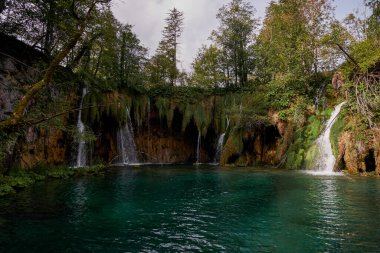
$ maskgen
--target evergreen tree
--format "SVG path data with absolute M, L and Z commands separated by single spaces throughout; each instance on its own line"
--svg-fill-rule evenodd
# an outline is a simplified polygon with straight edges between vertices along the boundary
M 158 82 L 169 82 L 172 86 L 175 85 L 179 72 L 177 66 L 177 56 L 179 41 L 181 35 L 183 30 L 183 13 L 174 8 L 170 12 L 167 18 L 165 19 L 166 23 L 162 33 L 163 37 L 159 44 L 156 54 L 152 59 L 152 62 L 150 68 L 151 71 L 158 71 L 161 73 L 151 73 L 151 81 Z

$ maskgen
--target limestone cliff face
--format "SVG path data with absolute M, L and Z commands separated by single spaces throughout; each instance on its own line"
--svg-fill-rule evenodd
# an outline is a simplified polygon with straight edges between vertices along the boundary
M 20 149 L 18 150 L 19 154 L 19 165 L 23 168 L 30 168 L 38 164 L 51 165 L 56 165 L 65 164 L 69 156 L 67 146 L 68 148 L 67 138 L 64 132 L 58 129 L 52 128 L 48 130 L 34 127 L 29 127 L 27 133 L 24 140 L 19 143 Z
M 182 125 L 183 115 L 175 108 L 176 113 L 173 113 L 172 125 L 168 126 L 166 121 L 161 118 L 157 112 L 156 106 L 152 105 L 143 126 L 139 128 L 136 125 L 135 140 L 139 161 L 145 163 L 195 163 L 197 160 L 198 130 L 193 119 L 191 119 L 183 131 L 180 126 Z M 206 143 L 208 143 L 212 140 L 201 137 L 199 151 L 199 162 L 210 162 L 213 157 L 210 157 L 207 151 Z M 210 154 L 215 151 L 209 150 Z
M 231 164 L 239 166 L 250 166 L 256 164 L 263 164 L 276 165 L 280 163 L 286 150 L 288 143 L 286 139 L 290 133 L 284 130 L 281 134 L 277 125 L 272 125 L 268 126 L 263 126 L 253 130 L 240 133 L 231 134 L 227 140 L 222 153 L 220 164 L 225 165 Z
M 147 133 L 139 134 L 135 140 L 141 162 L 152 163 L 194 163 L 196 160 L 196 146 L 194 145 L 197 140 L 191 140 L 182 135 L 176 134 L 177 135 L 164 134 L 156 132 L 149 135 Z M 201 162 L 205 162 L 210 161 L 206 154 L 203 148 L 201 149 L 200 160 Z
M 41 73 L 37 68 L 32 67 L 32 65 L 40 60 L 44 56 L 23 43 L 11 37 L 1 34 L 0 35 L 0 46 L 1 44 L 0 54 L 0 120 L 6 119 L 13 110 L 14 105 L 18 101 L 22 94 L 24 87 L 37 80 Z
M 248 166 L 256 164 L 264 164 L 277 165 L 281 163 L 290 144 L 293 133 L 293 129 L 292 124 L 280 120 L 276 112 L 271 111 L 267 114 L 271 124 L 257 126 L 250 130 L 246 130 L 241 132 L 236 132 L 230 133 L 223 150 L 220 163 L 223 165 L 234 164 L 240 166 Z
M 339 139 L 339 154 L 335 166 L 334 171 L 347 170 L 350 174 L 365 173 L 371 173 L 380 174 L 380 145 L 378 141 L 380 137 L 376 131 L 372 130 L 367 130 L 366 135 L 366 139 L 371 141 L 364 142 L 362 139 L 356 139 L 353 133 L 348 131 L 343 132 Z
M 257 163 L 277 164 L 281 160 L 287 145 L 288 131 L 285 123 L 278 120 L 252 127 L 256 123 L 245 118 L 242 108 L 251 101 L 249 94 L 243 99 L 241 94 L 227 93 L 223 95 L 206 95 L 201 92 L 188 94 L 187 89 L 175 93 L 167 95 L 123 94 L 118 92 L 97 93 L 90 91 L 83 100 L 88 109 L 83 111 L 82 118 L 87 128 L 93 134 L 86 146 L 88 150 L 88 164 L 99 162 L 111 164 L 121 155 L 118 147 L 117 131 L 126 121 L 126 107 L 128 107 L 133 128 L 138 157 L 141 162 L 162 163 L 195 163 L 197 159 L 198 136 L 201 136 L 199 146 L 199 162 L 204 163 L 213 162 L 219 135 L 226 133 L 221 160 L 221 165 L 251 165 Z M 52 165 L 72 165 L 75 158 L 75 128 L 78 111 L 66 115 L 55 124 L 49 122 L 40 127 L 30 127 L 20 134 L 13 149 L 12 161 L 13 165 L 29 168 L 37 164 Z M 2 47 L 0 53 L 0 120 L 7 118 L 27 87 L 41 77 L 43 67 L 48 61 L 44 55 L 11 37 L 0 35 L 0 43 Z M 28 106 L 28 115 L 38 119 L 43 111 L 48 116 L 70 108 L 77 108 L 80 100 L 80 85 L 72 71 L 60 67 L 55 74 L 53 83 L 40 93 L 38 98 Z M 63 131 L 57 127 L 63 125 Z M 246 112 L 249 119 L 251 112 Z
M 12 37 L 0 33 L 0 120 L 7 119 L 13 111 L 14 107 L 29 86 L 41 78 L 44 66 L 48 60 L 47 57 L 40 52 Z M 0 149 L 0 151 L 5 158 L 1 163 L 6 163 L 4 167 L 17 166 L 25 168 L 29 168 L 37 164 L 44 164 L 51 165 L 66 164 L 70 157 L 71 139 L 65 132 L 54 127 L 61 124 L 67 125 L 73 115 L 67 115 L 57 124 L 48 123 L 41 127 L 31 127 L 24 129 L 18 129 L 17 140 L 4 151 L 5 142 Z M 76 99 L 76 95 L 70 87 L 75 86 L 75 78 L 73 74 L 70 70 L 61 67 L 57 70 L 52 83 L 48 87 L 38 94 L 35 100 L 31 101 L 27 109 L 30 118 L 25 120 L 40 120 L 42 117 L 47 117 L 65 110 L 63 105 L 61 109 L 56 103 L 64 102 L 67 106 L 75 107 Z M 72 85 L 67 85 L 68 81 Z M 41 115 L 42 110 L 45 113 Z

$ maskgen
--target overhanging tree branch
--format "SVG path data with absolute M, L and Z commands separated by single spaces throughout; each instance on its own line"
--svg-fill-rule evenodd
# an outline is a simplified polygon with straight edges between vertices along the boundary
M 51 80 L 56 69 L 68 54 L 75 46 L 81 37 L 86 27 L 87 22 L 90 16 L 98 1 L 94 1 L 89 8 L 84 17 L 84 18 L 80 20 L 78 29 L 73 35 L 69 41 L 60 51 L 53 59 L 50 63 L 46 71 L 41 80 L 35 83 L 29 88 L 25 94 L 16 105 L 14 110 L 11 116 L 5 120 L 0 121 L 0 129 L 4 129 L 11 130 L 16 127 L 20 125 L 23 121 L 24 113 L 30 101 L 44 88 L 49 84 Z
M 343 53 L 351 62 L 355 64 L 355 66 L 359 68 L 359 66 L 357 62 L 343 47 L 338 43 L 331 42 L 331 44 L 336 45 Z

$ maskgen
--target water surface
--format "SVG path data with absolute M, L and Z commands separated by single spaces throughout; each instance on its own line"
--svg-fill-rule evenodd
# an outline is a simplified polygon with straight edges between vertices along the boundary
M 224 169 L 208 166 L 145 166 L 137 167 L 114 168 L 103 176 L 74 179 L 59 181 L 41 182 L 18 194 L 0 200 L 0 252 L 220 252 L 380 252 L 380 180 L 373 178 L 338 176 L 317 176 L 299 172 L 275 171 L 260 169 Z

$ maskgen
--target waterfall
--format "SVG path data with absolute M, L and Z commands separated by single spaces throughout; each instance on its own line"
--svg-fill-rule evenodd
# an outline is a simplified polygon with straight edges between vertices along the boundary
M 87 155 L 86 144 L 85 140 L 82 139 L 84 138 L 80 138 L 77 149 L 77 158 L 76 162 L 75 167 L 82 167 L 86 166 L 87 160 Z M 87 93 L 87 88 L 83 88 L 81 101 L 80 103 L 80 107 L 78 113 L 78 117 L 77 126 L 78 132 L 82 135 L 85 131 L 85 126 L 83 122 L 82 121 L 82 114 L 83 102 L 84 98 Z
M 230 123 L 229 115 L 230 114 L 226 113 L 226 131 L 229 127 Z
M 150 160 L 150 151 L 151 141 L 150 143 L 151 135 L 150 119 L 151 117 L 151 102 L 150 98 L 148 98 L 147 113 L 147 122 L 148 130 L 148 134 L 147 139 L 148 137 L 147 143 L 148 147 L 147 152 L 147 156 L 149 162 Z
M 199 130 L 198 135 L 197 145 L 196 156 L 196 164 L 199 164 L 200 162 L 200 153 L 201 137 L 201 133 Z
M 319 137 L 316 142 L 316 143 L 318 150 L 318 154 L 316 158 L 317 164 L 317 168 L 318 172 L 325 174 L 332 174 L 335 163 L 335 157 L 334 157 L 330 141 L 330 137 L 331 129 L 335 122 L 339 114 L 342 107 L 346 102 L 343 102 L 338 105 L 335 108 L 326 124 L 325 130 L 323 132 Z
M 223 148 L 225 133 L 223 133 L 219 136 L 218 140 L 215 154 L 213 163 L 216 164 L 218 164 L 220 160 L 221 155 Z M 230 123 L 230 121 L 228 113 L 226 113 L 226 132 L 229 127 Z
M 124 127 L 118 130 L 118 148 L 120 156 L 119 162 L 123 164 L 134 164 L 138 163 L 136 147 L 134 140 L 134 135 L 132 123 L 130 116 L 130 113 L 128 108 L 126 108 L 127 117 L 127 121 Z
M 223 133 L 219 136 L 216 150 L 213 163 L 216 164 L 218 164 L 220 160 L 221 155 L 223 147 L 224 140 L 225 134 L 226 133 Z
M 316 110 L 318 110 L 321 103 L 322 102 L 324 102 L 323 99 L 323 97 L 325 97 L 326 90 L 327 86 L 327 83 L 324 83 L 318 90 L 317 95 L 315 99 L 315 104 L 314 102 Z M 323 107 L 324 107 L 324 103 L 323 103 Z

